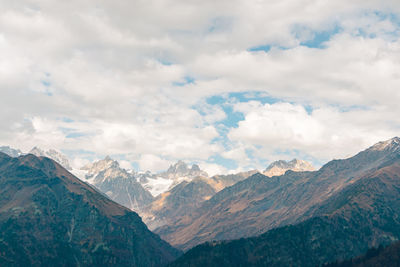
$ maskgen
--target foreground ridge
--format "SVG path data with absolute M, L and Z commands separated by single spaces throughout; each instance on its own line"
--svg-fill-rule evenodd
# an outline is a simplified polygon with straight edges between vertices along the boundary
M 17 158 L 12 158 L 0 152 L 0 265 L 27 266 L 77 266 L 162 266 L 176 258 L 181 253 L 162 240 L 156 235 L 150 232 L 137 214 L 109 199 L 90 186 L 75 177 L 55 162 L 45 157 L 37 157 L 31 154 Z

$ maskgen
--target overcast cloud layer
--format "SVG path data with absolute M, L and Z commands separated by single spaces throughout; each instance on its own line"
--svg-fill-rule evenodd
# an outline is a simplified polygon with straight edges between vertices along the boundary
M 78 167 L 88 160 L 112 155 L 137 169 L 159 171 L 178 159 L 197 163 L 211 173 L 254 168 L 264 169 L 271 160 L 299 157 L 310 160 L 317 165 L 334 158 L 347 157 L 376 142 L 400 135 L 400 2 L 371 0 L 336 1 L 302 0 L 264 1 L 260 0 L 200 1 L 161 0 L 131 1 L 51 1 L 47 0 L 17 1 L 0 0 L 0 139 L 0 145 L 9 145 L 26 151 L 35 146 L 60 149 L 73 159 L 73 164 Z

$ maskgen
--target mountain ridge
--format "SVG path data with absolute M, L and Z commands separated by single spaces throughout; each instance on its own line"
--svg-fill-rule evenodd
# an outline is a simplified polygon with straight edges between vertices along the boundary
M 109 266 L 117 264 L 121 266 L 159 266 L 164 265 L 178 256 L 179 252 L 157 236 L 150 232 L 137 214 L 105 197 L 96 190 L 71 174 L 59 164 L 46 157 L 37 157 L 30 154 L 13 159 L 4 153 L 0 153 L 0 247 L 2 251 L 0 258 L 0 265 L 10 264 L 16 266 L 69 266 L 78 264 L 82 266 Z
M 194 247 L 173 263 L 170 266 L 308 266 L 318 266 L 331 262 L 340 261 L 363 254 L 371 247 L 376 247 L 380 245 L 386 245 L 400 239 L 400 181 L 400 155 L 398 154 L 384 165 L 374 171 L 367 173 L 360 179 L 349 185 L 343 190 L 336 193 L 328 200 L 321 204 L 317 213 L 312 217 L 297 223 L 272 229 L 259 236 L 229 241 L 217 241 L 205 243 Z
M 311 209 L 348 185 L 360 179 L 367 173 L 373 171 L 389 161 L 400 153 L 400 146 L 395 144 L 378 150 L 373 146 L 347 159 L 330 161 L 317 171 L 309 172 L 298 172 L 288 171 L 283 175 L 269 178 L 261 174 L 256 174 L 232 186 L 226 188 L 214 195 L 211 199 L 206 201 L 195 211 L 191 214 L 176 218 L 174 222 L 168 225 L 155 229 L 156 233 L 160 234 L 165 240 L 178 247 L 185 250 L 200 243 L 211 240 L 234 239 L 258 235 L 270 229 L 289 224 L 296 223 L 306 218 L 304 214 Z M 389 141 L 398 139 L 394 138 L 385 142 L 393 143 Z

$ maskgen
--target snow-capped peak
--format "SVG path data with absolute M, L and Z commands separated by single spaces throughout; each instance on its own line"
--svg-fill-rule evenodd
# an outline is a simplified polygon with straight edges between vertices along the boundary
M 194 164 L 190 167 L 184 162 L 180 160 L 176 163 L 170 166 L 167 171 L 157 174 L 151 174 L 150 172 L 142 173 L 137 176 L 137 180 L 143 185 L 143 187 L 150 191 L 153 196 L 156 196 L 168 190 L 183 181 L 190 181 L 195 178 L 200 176 L 203 177 L 208 177 L 208 174 L 204 171 L 202 171 L 198 165 Z

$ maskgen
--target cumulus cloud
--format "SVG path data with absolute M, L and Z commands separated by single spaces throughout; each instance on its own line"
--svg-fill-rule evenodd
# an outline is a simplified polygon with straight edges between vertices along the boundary
M 242 142 L 256 150 L 259 157 L 276 157 L 277 151 L 296 150 L 320 159 L 340 158 L 348 156 L 380 140 L 390 138 L 400 131 L 399 125 L 388 124 L 377 110 L 363 110 L 355 109 L 343 111 L 330 107 L 322 107 L 309 112 L 301 105 L 286 103 L 267 104 L 251 103 L 249 104 L 238 104 L 237 109 L 245 113 L 245 119 L 239 123 L 239 127 L 232 129 L 229 133 L 229 138 L 234 141 Z

